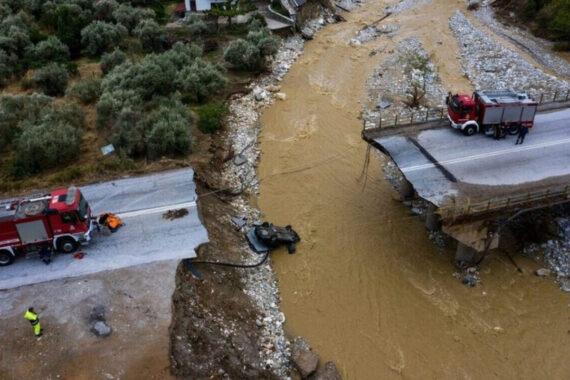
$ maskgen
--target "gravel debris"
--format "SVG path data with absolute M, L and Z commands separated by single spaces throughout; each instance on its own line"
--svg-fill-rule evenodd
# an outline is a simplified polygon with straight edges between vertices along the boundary
M 415 120 L 424 119 L 430 109 L 429 118 L 433 117 L 432 113 L 438 113 L 437 109 L 443 106 L 446 92 L 440 81 L 437 68 L 433 63 L 419 40 L 415 38 L 408 38 L 398 43 L 392 54 L 379 65 L 367 83 L 369 105 L 363 110 L 363 118 L 367 129 L 378 125 L 380 117 L 384 123 L 393 124 L 398 116 L 399 123 L 411 120 L 412 113 Z M 425 94 L 418 107 L 412 108 L 407 104 L 414 87 L 418 87 Z M 390 107 L 383 107 L 389 102 Z M 424 67 L 420 71 L 419 67 Z
M 525 91 L 535 98 L 539 98 L 541 93 L 550 94 L 565 91 L 569 87 L 566 82 L 544 72 L 529 63 L 517 53 L 502 46 L 486 34 L 474 27 L 459 10 L 450 19 L 449 24 L 459 43 L 461 54 L 462 67 L 465 74 L 478 89 L 512 89 L 518 91 Z
M 425 5 L 431 3 L 431 0 L 403 0 L 398 3 L 394 5 L 390 6 L 389 5 L 386 9 L 387 11 L 393 13 L 400 13 L 409 9 Z
M 537 270 L 537 275 L 542 276 L 554 275 L 562 288 L 570 282 L 570 218 L 557 217 L 554 221 L 558 225 L 560 233 L 559 239 L 551 239 L 541 244 L 532 243 L 526 246 L 523 250 L 523 255 L 538 261 L 542 260 L 546 268 Z
M 553 43 L 549 41 L 534 36 L 530 31 L 501 23 L 496 17 L 492 6 L 482 6 L 474 15 L 488 26 L 493 32 L 502 37 L 507 39 L 531 55 L 538 62 L 554 72 L 558 75 L 566 78 L 570 78 L 570 64 L 563 59 L 555 55 L 552 49 Z

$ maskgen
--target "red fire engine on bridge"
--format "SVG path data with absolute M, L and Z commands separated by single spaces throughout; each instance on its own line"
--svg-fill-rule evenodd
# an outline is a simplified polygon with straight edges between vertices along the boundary
M 48 194 L 26 199 L 11 201 L 1 205 L 0 214 L 0 266 L 5 266 L 14 262 L 16 255 L 38 252 L 47 245 L 61 252 L 68 253 L 74 252 L 81 244 L 89 242 L 94 225 L 91 209 L 79 189 L 73 187 L 57 189 Z
M 448 118 L 452 127 L 461 130 L 465 135 L 470 136 L 478 132 L 493 133 L 495 129 L 499 128 L 506 133 L 513 135 L 517 134 L 521 125 L 531 129 L 533 125 L 538 103 L 530 98 L 527 94 L 510 91 L 477 91 L 471 96 L 463 94 L 449 95 L 446 100 L 448 107 Z

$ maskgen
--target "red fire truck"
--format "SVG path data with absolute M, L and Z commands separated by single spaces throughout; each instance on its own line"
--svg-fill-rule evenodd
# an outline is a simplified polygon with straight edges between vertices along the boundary
M 5 266 L 14 262 L 16 256 L 40 251 L 44 246 L 48 245 L 57 250 L 64 253 L 70 253 L 75 251 L 79 245 L 90 241 L 94 224 L 90 207 L 79 189 L 73 187 L 56 189 L 50 193 L 34 197 L 7 202 L 1 205 L 0 214 L 0 266 Z
M 513 91 L 475 91 L 472 96 L 463 94 L 449 95 L 446 100 L 448 107 L 448 118 L 452 127 L 462 131 L 465 135 L 470 136 L 478 132 L 492 133 L 496 127 L 512 135 L 517 134 L 521 126 L 532 127 L 538 104 L 525 93 L 517 93 Z

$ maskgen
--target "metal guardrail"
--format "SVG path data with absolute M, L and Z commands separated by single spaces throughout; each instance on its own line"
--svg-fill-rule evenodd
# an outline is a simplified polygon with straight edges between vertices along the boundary
M 414 110 L 403 110 L 398 112 L 394 117 L 386 118 L 380 117 L 377 126 L 367 128 L 365 123 L 362 131 L 374 129 L 392 128 L 402 126 L 410 126 L 419 125 L 424 123 L 447 119 L 447 110 L 443 106 L 422 111 Z M 539 104 L 539 112 L 558 108 L 557 107 L 550 107 L 557 104 L 562 104 L 570 101 L 570 89 L 565 90 L 561 90 L 550 93 L 530 94 L 532 99 L 536 99 Z
M 545 189 L 503 197 L 493 198 L 483 201 L 472 203 L 469 200 L 463 204 L 446 206 L 440 207 L 436 212 L 445 220 L 454 220 L 466 217 L 472 217 L 510 209 L 517 209 L 526 206 L 541 204 L 552 205 L 564 202 L 570 201 L 570 185 L 562 185 L 557 187 Z

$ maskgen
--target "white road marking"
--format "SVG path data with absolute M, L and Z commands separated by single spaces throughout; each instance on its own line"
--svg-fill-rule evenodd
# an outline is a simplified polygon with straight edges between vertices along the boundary
M 556 141 L 523 146 L 517 146 L 516 148 L 512 148 L 491 152 L 462 157 L 443 161 L 440 161 L 439 164 L 444 165 L 450 165 L 478 159 L 487 158 L 526 151 L 530 150 L 539 149 L 570 143 L 570 138 Z M 405 173 L 422 170 L 435 167 L 435 164 L 431 163 L 427 164 L 423 164 L 405 167 L 400 170 Z
M 170 205 L 157 207 L 153 208 L 139 210 L 121 213 L 117 214 L 122 219 L 139 216 L 143 215 L 147 215 L 165 212 L 169 210 L 179 209 L 186 208 L 191 208 L 196 207 L 196 201 L 187 202 Z

